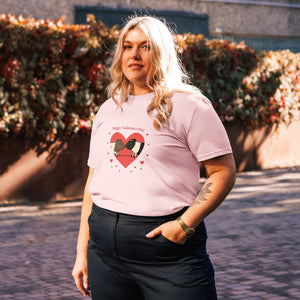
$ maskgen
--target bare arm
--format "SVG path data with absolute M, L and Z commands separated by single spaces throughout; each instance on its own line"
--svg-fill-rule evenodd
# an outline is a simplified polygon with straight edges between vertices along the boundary
M 77 254 L 76 259 L 73 270 L 72 275 L 75 281 L 77 287 L 84 296 L 89 296 L 88 288 L 89 289 L 87 270 L 87 249 L 89 238 L 89 230 L 88 219 L 90 215 L 92 206 L 92 200 L 88 190 L 89 185 L 93 176 L 94 170 L 93 168 L 90 168 L 89 173 L 85 187 L 83 200 L 82 204 L 80 225 L 77 244 Z
M 236 171 L 235 163 L 232 155 L 230 154 L 205 161 L 203 164 L 205 166 L 208 178 L 197 196 L 194 201 L 186 212 L 182 216 L 182 218 L 187 225 L 191 227 L 195 227 L 201 223 L 201 221 L 217 208 L 223 201 L 226 197 L 234 185 L 235 181 L 235 177 Z
M 197 196 L 189 208 L 185 211 L 181 217 L 184 222 L 190 227 L 196 228 L 204 218 L 208 216 L 212 212 L 221 204 L 232 188 L 235 182 L 236 169 L 234 160 L 232 155 L 229 154 L 202 162 L 206 169 L 208 178 Z M 186 240 L 186 236 L 176 220 L 161 225 L 146 235 L 151 238 L 157 235 L 162 234 L 169 239 L 177 243 L 183 244 Z

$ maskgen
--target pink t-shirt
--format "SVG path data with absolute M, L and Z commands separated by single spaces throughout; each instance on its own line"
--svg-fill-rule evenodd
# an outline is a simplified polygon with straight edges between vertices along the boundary
M 89 189 L 93 202 L 100 207 L 117 212 L 146 216 L 159 216 L 173 213 L 191 204 L 197 195 L 199 187 L 199 162 L 233 152 L 232 151 L 226 132 L 210 101 L 200 94 L 176 93 L 172 96 L 173 109 L 169 119 L 170 124 L 159 131 L 154 128 L 152 118 L 148 116 L 146 110 L 155 94 L 151 93 L 146 95 L 136 96 L 130 96 L 127 102 L 122 105 L 123 111 L 110 99 L 103 104 L 96 116 L 93 124 L 88 165 L 94 169 L 94 174 Z

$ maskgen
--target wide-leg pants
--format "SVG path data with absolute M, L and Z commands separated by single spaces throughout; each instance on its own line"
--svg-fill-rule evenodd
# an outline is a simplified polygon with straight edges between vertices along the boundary
M 203 222 L 197 227 L 195 235 L 182 246 L 169 240 L 162 235 L 152 239 L 147 238 L 146 234 L 163 223 L 174 220 L 184 212 L 183 210 L 171 215 L 160 217 L 145 217 L 116 213 L 99 207 L 94 204 L 89 218 L 90 238 L 88 246 L 88 276 L 93 300 L 202 300 L 213 300 L 217 299 L 214 281 L 214 273 L 212 265 L 206 252 L 206 242 L 207 236 L 205 226 Z

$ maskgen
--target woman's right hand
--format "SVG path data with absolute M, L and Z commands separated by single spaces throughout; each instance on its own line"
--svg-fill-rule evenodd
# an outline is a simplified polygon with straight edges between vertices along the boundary
M 76 258 L 76 259 L 72 273 L 72 275 L 75 281 L 77 287 L 81 293 L 85 296 L 89 296 L 90 294 L 89 290 L 89 286 L 87 270 L 87 255 L 82 254 L 78 254 Z

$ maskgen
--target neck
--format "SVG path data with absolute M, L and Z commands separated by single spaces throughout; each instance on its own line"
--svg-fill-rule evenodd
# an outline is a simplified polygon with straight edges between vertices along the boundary
M 140 95 L 144 95 L 152 92 L 153 90 L 147 86 L 139 87 L 141 86 L 132 86 L 131 93 L 132 95 L 136 96 Z

